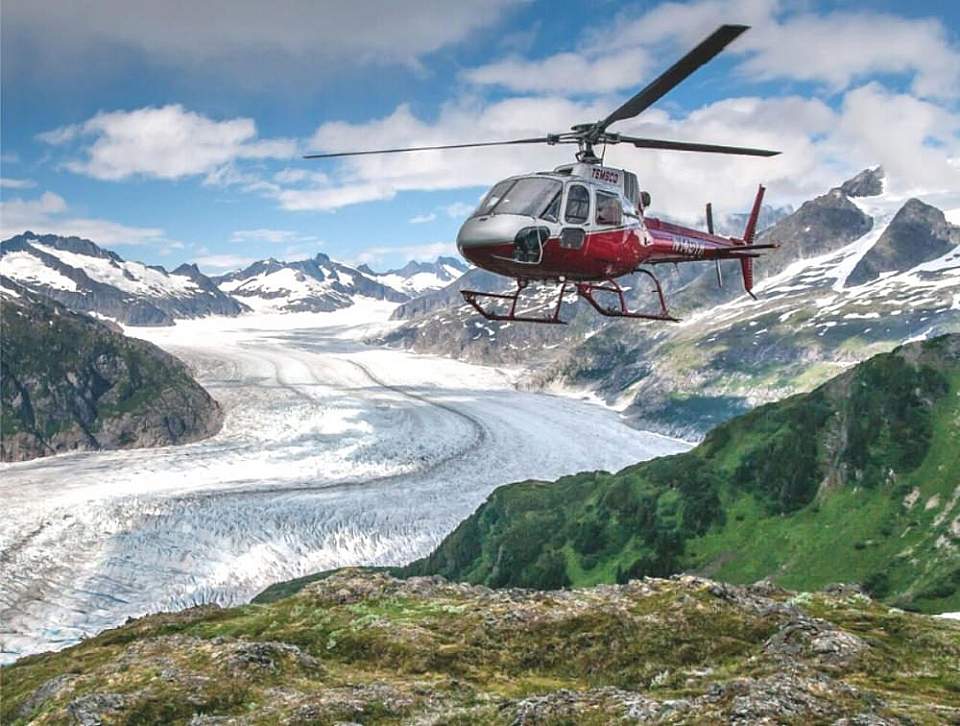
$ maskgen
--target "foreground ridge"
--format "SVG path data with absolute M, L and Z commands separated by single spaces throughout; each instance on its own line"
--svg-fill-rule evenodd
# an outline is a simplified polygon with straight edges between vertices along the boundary
M 766 582 L 740 588 L 690 576 L 548 592 L 449 583 L 439 577 L 395 578 L 385 572 L 339 570 L 283 600 L 228 609 L 205 607 L 141 618 L 61 652 L 28 657 L 2 670 L 2 723 L 321 723 L 353 720 L 368 723 L 591 723 L 632 722 L 683 723 L 722 720 L 869 723 L 933 723 L 960 718 L 960 624 L 880 606 L 855 588 L 835 586 L 822 593 L 793 594 Z

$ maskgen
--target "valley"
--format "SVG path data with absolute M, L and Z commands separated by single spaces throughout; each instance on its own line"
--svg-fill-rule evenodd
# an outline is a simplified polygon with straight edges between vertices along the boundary
M 356 564 L 401 564 L 425 555 L 499 484 L 526 479 L 548 479 L 584 469 L 616 470 L 641 460 L 690 448 L 684 442 L 628 428 L 613 411 L 573 398 L 513 390 L 518 372 L 363 345 L 361 340 L 389 327 L 390 302 L 366 299 L 338 312 L 217 317 L 180 321 L 174 327 L 126 328 L 129 336 L 147 339 L 184 360 L 225 411 L 223 428 L 208 440 L 176 447 L 76 453 L 2 466 L 0 490 L 9 523 L 0 534 L 0 556 L 6 573 L 0 594 L 4 663 L 33 652 L 65 647 L 134 616 L 206 603 L 242 603 L 272 582 L 330 568 Z

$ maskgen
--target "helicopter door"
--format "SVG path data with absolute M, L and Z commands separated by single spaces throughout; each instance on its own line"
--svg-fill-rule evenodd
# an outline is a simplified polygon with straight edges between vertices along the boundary
M 611 262 L 620 263 L 624 250 L 625 233 L 623 227 L 623 208 L 619 195 L 613 193 L 596 190 L 596 201 L 595 222 L 599 232 L 596 237 L 598 245 L 592 248 L 595 255 Z
M 586 236 L 583 226 L 588 223 L 590 208 L 590 193 L 588 188 L 581 184 L 569 184 L 567 192 L 566 205 L 564 211 L 564 225 L 560 237 L 560 244 L 561 248 L 577 250 L 582 249 Z

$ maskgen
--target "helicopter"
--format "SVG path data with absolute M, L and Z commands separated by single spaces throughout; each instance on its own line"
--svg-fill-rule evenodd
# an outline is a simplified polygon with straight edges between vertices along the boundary
M 511 145 L 548 144 L 577 144 L 576 161 L 545 171 L 510 177 L 495 184 L 458 231 L 457 244 L 460 254 L 475 266 L 516 280 L 516 290 L 509 294 L 461 289 L 463 299 L 487 320 L 563 324 L 560 314 L 565 294 L 571 289 L 603 316 L 676 322 L 680 320 L 669 312 L 659 278 L 644 266 L 714 261 L 719 285 L 723 285 L 720 260 L 739 260 L 744 290 L 753 298 L 753 260 L 778 245 L 753 243 L 765 188 L 760 184 L 741 238 L 715 234 L 711 204 L 706 205 L 706 232 L 646 215 L 652 201 L 648 192 L 641 190 L 636 174 L 628 170 L 604 166 L 594 147 L 625 143 L 637 148 L 767 157 L 778 155 L 780 151 L 628 136 L 607 131 L 612 124 L 639 115 L 711 59 L 750 27 L 743 25 L 722 25 L 652 82 L 602 120 L 572 126 L 570 131 L 525 139 L 305 155 L 311 159 Z M 553 312 L 543 315 L 519 314 L 517 310 L 522 292 L 533 282 L 560 286 Z M 618 278 L 638 273 L 652 281 L 656 308 L 652 313 L 630 310 Z M 613 295 L 614 305 L 601 304 L 597 293 Z

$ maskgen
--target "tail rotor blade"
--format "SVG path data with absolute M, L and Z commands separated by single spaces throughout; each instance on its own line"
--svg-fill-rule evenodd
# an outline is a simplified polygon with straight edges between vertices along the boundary
M 714 225 L 713 218 L 712 203 L 707 202 L 706 207 L 706 221 L 708 233 L 712 235 L 714 234 Z

